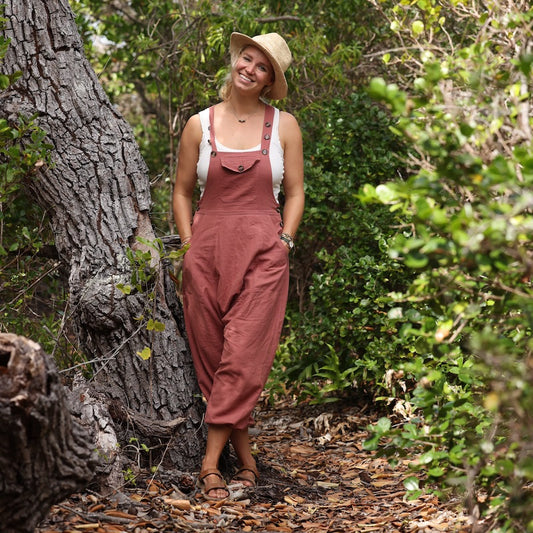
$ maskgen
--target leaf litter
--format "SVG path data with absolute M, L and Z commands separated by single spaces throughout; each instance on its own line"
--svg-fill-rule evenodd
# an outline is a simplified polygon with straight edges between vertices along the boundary
M 271 407 L 264 398 L 256 418 L 258 423 L 252 431 L 252 440 L 261 477 L 258 486 L 252 491 L 232 486 L 232 497 L 222 502 L 206 502 L 195 487 L 195 473 L 178 473 L 160 470 L 153 474 L 148 471 L 139 473 L 135 486 L 126 486 L 110 495 L 101 495 L 88 490 L 74 495 L 52 508 L 47 518 L 36 528 L 36 533 L 128 533 L 195 532 L 228 533 L 267 532 L 294 533 L 408 533 L 469 532 L 472 528 L 459 500 L 442 502 L 432 495 L 423 495 L 414 500 L 407 499 L 403 480 L 411 474 L 407 460 L 393 468 L 386 460 L 363 448 L 363 444 L 368 435 L 365 428 L 376 420 L 377 415 L 367 414 L 368 406 L 338 403 L 319 406 L 280 404 Z

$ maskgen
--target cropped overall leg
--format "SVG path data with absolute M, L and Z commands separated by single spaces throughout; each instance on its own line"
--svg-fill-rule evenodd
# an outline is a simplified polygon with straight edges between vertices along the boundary
M 184 279 L 184 301 L 187 329 L 199 384 L 208 402 L 206 423 L 227 424 L 238 429 L 246 427 L 252 423 L 251 413 L 268 377 L 278 344 L 284 317 L 288 286 L 288 252 L 278 237 L 279 216 L 262 214 L 256 215 L 219 215 L 215 224 L 212 214 L 200 214 L 201 221 L 194 238 L 198 245 L 193 245 L 186 256 L 187 266 L 184 276 L 191 272 L 191 280 Z M 210 230 L 217 227 L 216 236 Z M 240 242 L 234 242 L 237 233 Z

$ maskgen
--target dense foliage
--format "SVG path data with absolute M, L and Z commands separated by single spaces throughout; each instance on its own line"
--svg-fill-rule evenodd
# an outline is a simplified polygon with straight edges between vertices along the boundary
M 365 202 L 380 201 L 409 223 L 390 243 L 390 255 L 417 273 L 408 290 L 392 295 L 398 306 L 389 316 L 391 324 L 396 324 L 400 334 L 398 350 L 411 354 L 410 360 L 397 360 L 397 368 L 417 385 L 402 400 L 408 421 L 392 430 L 391 420 L 381 420 L 367 445 L 393 457 L 419 450 L 422 454 L 415 468 L 425 471 L 430 481 L 439 481 L 441 492 L 452 486 L 463 490 L 472 516 L 494 517 L 494 531 L 532 531 L 533 436 L 531 414 L 533 410 L 533 364 L 531 334 L 533 322 L 533 288 L 531 283 L 533 210 L 533 155 L 530 106 L 533 56 L 530 44 L 533 10 L 520 1 L 513 9 L 493 1 L 491 10 L 473 22 L 474 10 L 456 2 L 449 2 L 450 23 L 436 2 L 419 2 L 417 9 L 397 5 L 385 11 L 400 39 L 418 44 L 419 54 L 402 56 L 404 64 L 410 63 L 417 75 L 402 89 L 379 78 L 370 84 L 371 95 L 388 104 L 396 118 L 395 132 L 414 149 L 410 159 L 411 174 L 407 180 L 363 187 L 361 197 Z M 468 31 L 457 44 L 448 24 L 456 31 L 462 18 Z M 415 495 L 419 493 L 416 477 L 408 481 Z M 385 443 L 379 439 L 386 434 L 391 439 Z
M 297 286 L 305 287 L 305 299 L 295 301 L 289 312 L 288 321 L 290 325 L 275 372 L 302 384 L 302 394 L 318 401 L 334 401 L 342 391 L 353 391 L 357 383 L 364 389 L 378 388 L 390 368 L 390 356 L 394 351 L 396 332 L 387 322 L 389 307 L 387 293 L 405 288 L 408 275 L 399 262 L 388 255 L 388 238 L 395 233 L 395 217 L 386 207 L 362 205 L 357 198 L 357 191 L 366 182 L 379 183 L 393 178 L 401 167 L 400 156 L 407 151 L 389 129 L 391 120 L 387 113 L 372 103 L 363 90 L 342 100 L 338 99 L 323 103 L 318 114 L 306 114 L 302 120 L 302 128 L 308 141 L 306 145 L 306 210 L 298 242 L 295 271 L 299 266 Z

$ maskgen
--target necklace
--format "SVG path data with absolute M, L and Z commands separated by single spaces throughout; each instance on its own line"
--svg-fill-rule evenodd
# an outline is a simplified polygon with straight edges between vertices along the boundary
M 233 114 L 239 123 L 243 124 L 253 116 L 257 114 L 260 110 L 257 110 L 251 113 L 245 118 L 239 118 L 231 102 L 229 102 L 229 105 L 231 109 L 232 114 Z

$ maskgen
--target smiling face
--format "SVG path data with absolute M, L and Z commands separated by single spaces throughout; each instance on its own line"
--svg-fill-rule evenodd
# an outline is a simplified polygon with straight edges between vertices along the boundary
M 233 67 L 232 74 L 232 79 L 234 87 L 249 94 L 254 94 L 261 95 L 264 88 L 271 85 L 274 80 L 274 72 L 268 57 L 260 50 L 252 46 L 247 46 L 239 55 Z

